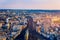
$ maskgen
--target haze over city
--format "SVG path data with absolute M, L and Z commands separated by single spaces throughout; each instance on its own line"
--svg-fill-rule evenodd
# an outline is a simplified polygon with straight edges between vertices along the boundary
M 0 0 L 0 40 L 60 40 L 60 0 Z
M 56 9 L 59 10 L 60 8 L 60 0 L 0 0 L 0 8 L 3 9 L 7 9 L 5 8 L 10 9 L 46 9 L 51 10 L 49 9 L 53 10 L 55 9 L 56 11 Z

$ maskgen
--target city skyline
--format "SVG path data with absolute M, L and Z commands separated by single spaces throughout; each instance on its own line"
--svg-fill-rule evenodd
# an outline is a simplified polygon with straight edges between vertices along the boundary
M 60 10 L 60 0 L 0 0 L 0 9 L 42 9 L 55 10 Z

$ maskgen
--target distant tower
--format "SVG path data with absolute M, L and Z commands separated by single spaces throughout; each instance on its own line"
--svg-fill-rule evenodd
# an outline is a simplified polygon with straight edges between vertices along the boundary
M 10 18 L 7 18 L 6 21 L 8 23 Z
M 44 32 L 44 27 L 42 23 L 41 28 L 41 32 Z
M 28 24 L 27 25 L 28 28 L 31 29 L 33 28 L 33 18 L 30 16 L 26 16 Z
M 7 18 L 6 20 L 8 28 L 9 29 L 11 24 L 9 23 L 9 19 L 11 18 Z

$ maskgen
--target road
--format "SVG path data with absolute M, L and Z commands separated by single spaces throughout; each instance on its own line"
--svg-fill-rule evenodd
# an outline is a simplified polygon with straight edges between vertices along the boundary
M 27 27 L 23 30 L 22 31 L 14 40 L 26 40 L 25 35 L 28 28 L 29 30 L 28 29 L 29 33 L 28 40 L 52 40 L 49 38 L 47 38 L 40 34 L 34 30 L 33 29 L 33 19 L 30 17 L 28 17 L 28 22 Z M 54 40 L 55 40 L 55 39 L 54 38 Z

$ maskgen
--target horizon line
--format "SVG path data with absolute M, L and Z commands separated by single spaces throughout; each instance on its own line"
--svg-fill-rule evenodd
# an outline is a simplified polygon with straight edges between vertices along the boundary
M 27 9 L 17 8 L 0 8 L 0 10 L 5 9 L 9 10 L 7 9 L 12 10 L 60 10 L 60 9 L 35 9 L 31 8 L 33 9 L 29 9 L 25 8 Z

